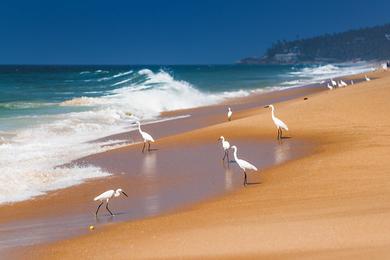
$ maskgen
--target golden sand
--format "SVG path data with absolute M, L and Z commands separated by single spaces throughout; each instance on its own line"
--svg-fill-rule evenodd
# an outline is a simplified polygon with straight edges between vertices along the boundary
M 143 220 L 110 225 L 83 236 L 46 245 L 32 247 L 12 253 L 17 257 L 74 259 L 87 258 L 107 259 L 164 258 L 224 258 L 309 259 L 347 258 L 352 259 L 386 259 L 390 257 L 390 155 L 390 72 L 376 72 L 368 75 L 374 80 L 345 88 L 310 95 L 306 101 L 301 98 L 275 104 L 277 116 L 284 120 L 291 130 L 287 134 L 293 138 L 314 141 L 319 145 L 310 156 L 294 160 L 261 172 L 261 185 L 252 185 L 223 197 L 195 205 L 183 211 Z M 216 124 L 201 129 L 161 139 L 160 145 L 167 145 L 171 142 L 190 142 L 213 139 L 217 135 L 246 139 L 265 138 L 275 138 L 276 132 L 271 120 L 269 110 L 260 107 L 237 114 L 233 122 Z

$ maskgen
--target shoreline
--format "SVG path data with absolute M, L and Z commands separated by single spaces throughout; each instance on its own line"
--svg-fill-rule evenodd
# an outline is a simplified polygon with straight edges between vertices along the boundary
M 89 211 L 93 211 L 96 204 L 89 201 L 98 192 L 118 186 L 124 181 L 128 182 L 129 174 L 123 176 L 122 172 L 131 170 L 131 165 L 138 163 L 134 160 L 127 161 L 130 165 L 121 170 L 116 170 L 115 167 L 107 170 L 107 163 L 100 164 L 107 155 L 121 151 L 131 154 L 139 155 L 138 149 L 141 144 L 134 144 L 88 156 L 75 161 L 76 163 L 97 165 L 114 174 L 104 178 L 92 179 L 75 186 L 53 191 L 30 200 L 0 206 L 3 212 L 0 218 L 0 228 L 3 234 L 3 241 L 0 246 L 7 251 L 7 238 L 17 236 L 19 231 L 15 234 L 11 231 L 17 229 L 21 225 L 25 227 L 24 232 L 31 232 L 30 226 L 40 226 L 43 220 L 52 222 L 51 226 L 59 225 L 62 221 L 60 216 L 64 215 L 67 221 L 78 227 L 78 231 L 68 232 L 73 236 L 85 234 L 84 226 L 92 222 L 85 215 L 83 221 L 77 220 L 70 214 L 80 214 L 87 207 Z M 177 140 L 178 136 L 186 135 L 212 125 L 226 122 L 225 114 L 226 104 L 222 103 L 210 106 L 169 112 L 168 117 L 191 114 L 191 117 L 148 124 L 144 125 L 143 129 L 152 133 L 158 139 L 157 148 L 173 150 L 178 149 L 186 153 L 205 143 L 204 137 L 194 138 L 199 141 L 182 143 Z M 241 99 L 236 103 L 232 100 L 232 106 L 235 110 L 235 117 L 239 118 L 250 109 L 257 107 L 259 103 L 263 105 L 267 104 L 268 100 L 280 101 L 299 96 L 309 95 L 323 90 L 311 86 L 296 88 L 256 95 L 256 99 L 253 95 L 247 99 Z M 188 201 L 184 204 L 180 203 L 174 207 L 161 211 L 159 215 L 177 211 L 224 195 L 241 187 L 241 174 L 234 173 L 234 179 L 233 190 L 214 192 L 206 196 L 203 195 L 197 199 Z M 220 136 L 220 132 L 212 138 L 212 145 L 209 144 L 207 150 L 200 152 L 213 156 L 220 153 L 220 144 L 215 141 Z M 138 132 L 133 130 L 132 131 L 106 137 L 102 139 L 122 139 L 129 138 L 139 139 Z M 306 155 L 313 145 L 298 140 L 309 148 L 299 148 L 294 144 L 297 140 L 292 140 L 292 146 L 288 149 L 297 149 L 298 155 Z M 137 215 L 133 216 L 128 212 L 123 216 L 119 216 L 114 222 L 140 219 Z M 257 142 L 260 144 L 268 146 L 273 149 L 266 137 Z M 67 238 L 69 236 L 49 237 L 49 241 L 41 241 L 45 243 L 50 241 Z M 297 157 L 295 155 L 290 158 L 287 154 L 275 164 Z M 269 165 L 274 159 L 269 158 L 264 162 L 260 163 L 264 166 Z M 247 144 L 243 144 L 243 148 L 251 147 Z M 217 172 L 216 166 L 212 166 L 213 171 Z M 119 202 L 119 206 L 124 208 L 123 203 Z M 143 172 L 139 168 L 136 172 Z M 243 142 L 238 139 L 236 143 Z M 205 141 L 210 144 L 210 139 Z M 89 192 L 89 198 L 85 194 Z M 60 207 L 61 203 L 65 208 Z M 46 230 L 42 225 L 41 229 Z M 230 179 L 232 174 L 230 171 Z M 147 213 L 144 217 L 148 217 Z
M 241 112 L 237 112 L 237 121 L 233 120 L 230 127 L 234 129 L 241 129 L 241 126 L 237 122 L 243 123 L 246 125 L 252 125 L 251 120 L 255 119 L 260 122 L 267 122 L 266 126 L 258 132 L 260 126 L 255 126 L 254 129 L 247 129 L 245 134 L 252 138 L 275 138 L 268 133 L 274 133 L 272 125 L 269 125 L 269 111 L 258 109 L 260 102 L 252 108 L 246 108 Z M 188 136 L 201 136 L 205 140 L 211 140 L 211 134 L 210 132 L 218 130 L 225 129 L 226 124 L 222 123 L 218 123 L 204 129 L 189 132 L 164 138 L 164 142 L 160 143 L 163 147 L 173 139 L 177 142 L 182 140 L 186 145 Z M 281 115 L 282 119 L 288 116 L 283 116 L 283 114 L 291 115 L 291 113 L 283 111 L 283 107 L 292 106 L 297 110 L 297 104 L 303 105 L 301 104 L 311 103 L 312 98 L 310 95 L 308 100 L 304 101 L 301 99 L 296 99 L 285 101 L 277 105 L 282 107 L 282 108 L 276 112 Z M 218 201 L 223 201 L 228 200 L 233 196 L 243 196 L 241 195 L 237 195 L 237 191 L 232 194 L 224 195 L 223 198 L 218 198 L 214 199 L 210 202 L 200 202 L 200 204 L 193 205 L 188 207 L 197 209 L 199 208 L 206 207 L 210 204 L 218 203 Z M 302 133 L 295 130 L 292 134 L 293 139 L 297 139 L 318 141 L 318 135 L 314 135 L 306 132 Z M 280 166 L 273 167 L 265 171 L 268 173 L 273 171 L 281 167 L 286 167 L 299 161 L 306 161 L 306 156 L 305 158 L 297 159 L 288 162 Z M 174 217 L 178 215 L 187 214 L 187 212 L 176 212 L 171 215 L 154 218 L 152 220 L 148 219 L 144 220 L 136 221 L 137 223 L 147 221 L 158 222 L 160 218 L 168 218 L 170 216 Z M 104 227 L 104 230 L 111 229 L 115 229 L 115 226 L 134 225 L 139 225 L 126 222 L 124 223 L 117 224 L 112 227 Z M 78 238 L 74 238 L 74 240 L 80 240 L 84 241 L 86 240 L 85 236 Z M 253 190 L 258 190 L 258 187 L 250 187 L 249 191 L 253 193 Z M 319 93 L 318 95 L 314 95 L 314 97 L 323 96 L 327 93 Z M 309 157 L 316 156 L 317 152 L 312 152 Z M 43 244 L 42 249 L 42 253 L 46 247 L 51 247 Z M 342 89 L 334 91 L 335 92 L 341 91 L 345 92 L 348 88 L 344 90 Z M 58 244 L 65 243 L 65 244 L 73 239 L 58 243 Z M 234 137 L 239 134 L 235 133 L 230 135 Z M 319 147 L 320 151 L 323 145 L 321 143 Z M 333 136 L 328 141 L 333 138 L 338 139 Z M 325 142 L 322 139 L 320 143 Z M 200 115 L 204 112 L 200 111 Z M 33 247 L 34 251 L 37 247 Z M 92 236 L 96 236 L 93 233 Z

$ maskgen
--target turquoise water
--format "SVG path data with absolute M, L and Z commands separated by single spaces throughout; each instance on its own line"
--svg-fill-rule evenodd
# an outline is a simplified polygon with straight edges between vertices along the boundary
M 205 94 L 220 95 L 226 97 L 229 91 L 232 95 L 256 90 L 277 87 L 281 88 L 300 85 L 340 75 L 344 75 L 365 68 L 367 64 L 358 64 L 353 66 L 347 65 L 308 66 L 302 65 L 291 66 L 283 65 L 224 65 L 154 66 L 0 66 L 0 118 L 28 115 L 56 114 L 84 110 L 79 106 L 60 106 L 61 102 L 80 97 L 101 97 L 114 95 L 116 90 L 125 88 L 129 91 L 146 91 L 151 89 L 165 88 L 168 92 L 169 84 L 184 83 L 182 87 L 184 92 L 188 86 Z M 3 122 L 0 126 L 0 130 L 12 126 Z M 152 73 L 139 74 L 139 72 L 146 69 Z M 168 104 L 161 109 L 170 109 Z M 128 100 L 131 102 L 131 95 Z
M 24 200 L 51 190 L 65 187 L 79 183 L 88 178 L 101 177 L 110 174 L 92 166 L 65 168 L 56 167 L 81 157 L 107 149 L 104 145 L 113 143 L 96 143 L 89 141 L 128 130 L 136 119 L 144 123 L 159 119 L 160 113 L 164 111 L 214 104 L 232 97 L 246 96 L 254 92 L 270 91 L 319 82 L 335 77 L 371 70 L 373 65 L 363 62 L 350 64 L 282 66 L 230 65 L 152 66 L 0 66 L 0 182 L 6 185 L 0 186 L 0 203 Z

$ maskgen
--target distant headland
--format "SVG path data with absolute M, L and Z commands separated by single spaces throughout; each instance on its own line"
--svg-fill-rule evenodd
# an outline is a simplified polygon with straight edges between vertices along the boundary
M 347 31 L 339 33 L 327 34 L 310 38 L 287 41 L 284 40 L 275 42 L 265 53 L 262 57 L 249 57 L 239 60 L 237 64 L 286 64 L 309 63 L 324 63 L 341 62 L 361 60 L 386 60 L 390 59 L 390 23 L 384 25 Z

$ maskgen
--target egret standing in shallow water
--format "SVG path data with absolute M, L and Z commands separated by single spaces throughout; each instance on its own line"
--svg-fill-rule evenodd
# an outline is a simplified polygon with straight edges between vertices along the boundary
M 282 129 L 288 131 L 288 128 L 286 124 L 281 120 L 274 115 L 274 110 L 275 110 L 273 105 L 267 105 L 269 106 L 265 106 L 265 108 L 271 107 L 272 111 L 272 119 L 277 128 L 278 132 L 277 139 L 282 139 Z
M 101 194 L 94 198 L 94 201 L 99 201 L 101 202 L 98 207 L 95 214 L 97 216 L 99 210 L 102 205 L 103 205 L 104 201 L 106 201 L 106 208 L 112 216 L 114 215 L 110 210 L 108 207 L 109 201 L 110 199 L 115 197 L 119 197 L 121 193 L 127 197 L 129 196 L 120 188 L 115 191 L 113 190 L 109 190 Z
M 333 88 L 328 82 L 327 87 L 328 89 L 333 90 Z
M 256 171 L 258 170 L 255 166 L 248 162 L 244 160 L 238 158 L 237 155 L 237 147 L 235 146 L 230 147 L 234 150 L 234 158 L 239 167 L 244 171 L 244 186 L 248 184 L 247 181 L 247 175 L 246 171 L 249 170 Z
M 365 77 L 366 81 L 370 81 L 370 77 L 369 79 L 367 76 L 366 74 Z
M 232 117 L 232 111 L 230 107 L 229 106 L 227 115 L 228 117 L 228 121 L 231 121 Z
M 142 152 L 143 154 L 146 144 L 147 142 L 148 144 L 148 151 L 150 151 L 150 142 L 154 142 L 154 141 L 153 137 L 149 134 L 141 130 L 140 124 L 139 120 L 138 122 L 137 120 L 138 130 L 141 135 L 143 139 L 144 144 L 143 147 Z
M 223 149 L 224 151 L 224 157 L 223 155 L 222 161 L 226 160 L 225 159 L 226 156 L 227 158 L 228 164 L 229 162 L 229 154 L 228 154 L 230 146 L 230 143 L 227 141 L 225 139 L 222 135 L 218 140 L 221 140 Z

